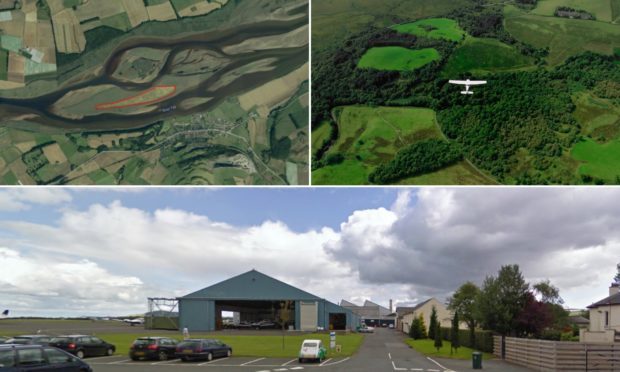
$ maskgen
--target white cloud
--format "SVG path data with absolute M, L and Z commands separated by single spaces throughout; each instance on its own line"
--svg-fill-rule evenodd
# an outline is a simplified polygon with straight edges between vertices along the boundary
M 144 286 L 140 279 L 130 276 L 116 275 L 86 259 L 75 261 L 53 260 L 49 257 L 23 254 L 9 248 L 0 248 L 0 265 L 2 272 L 0 279 L 0 295 L 3 308 L 9 308 L 18 313 L 37 313 L 62 309 L 77 314 L 102 312 L 108 314 L 129 309 L 143 308 L 145 300 L 142 296 L 144 292 Z
M 0 259 L 18 261 L 23 273 L 36 273 L 36 285 L 29 286 L 13 279 L 0 294 L 0 304 L 10 290 L 14 303 L 33 304 L 33 298 L 59 308 L 61 303 L 47 300 L 57 295 L 73 297 L 78 304 L 101 302 L 99 307 L 134 306 L 143 309 L 147 295 L 176 296 L 188 293 L 253 268 L 335 302 L 343 298 L 361 303 L 366 298 L 385 305 L 391 297 L 399 305 L 409 305 L 433 296 L 443 300 L 466 279 L 480 283 L 486 275 L 495 274 L 501 265 L 517 263 L 531 282 L 548 278 L 559 288 L 568 305 L 584 306 L 605 296 L 620 253 L 620 190 L 608 189 L 480 189 L 432 188 L 401 192 L 391 207 L 353 211 L 337 230 L 322 228 L 298 233 L 280 221 L 268 221 L 249 227 L 240 227 L 212 220 L 207 216 L 170 208 L 149 212 L 114 202 L 108 205 L 95 204 L 84 210 L 63 209 L 59 219 L 45 224 L 25 221 L 4 221 L 2 244 L 9 247 Z M 42 282 L 53 281 L 58 277 L 65 282 L 76 281 L 79 287 L 69 290 Z M 100 283 L 107 291 L 85 292 L 86 284 L 78 279 L 83 275 L 89 283 Z M 57 277 L 54 272 L 66 273 Z
M 72 200 L 70 193 L 63 189 L 46 187 L 26 187 L 16 188 L 6 188 L 0 191 L 0 211 L 19 211 L 29 209 L 33 205 L 57 205 L 69 202 Z

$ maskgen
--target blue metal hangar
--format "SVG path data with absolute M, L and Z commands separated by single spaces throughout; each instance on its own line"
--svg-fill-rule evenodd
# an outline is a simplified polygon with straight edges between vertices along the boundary
M 291 329 L 303 331 L 314 331 L 318 329 L 333 330 L 355 329 L 360 323 L 360 318 L 350 310 L 335 304 L 259 272 L 254 270 L 245 273 L 226 280 L 177 299 L 179 306 L 179 324 L 180 330 L 186 328 L 192 332 L 218 330 L 223 328 L 222 312 L 234 313 L 234 321 L 239 325 L 260 322 L 274 322 L 279 329 L 283 326 L 287 329 Z

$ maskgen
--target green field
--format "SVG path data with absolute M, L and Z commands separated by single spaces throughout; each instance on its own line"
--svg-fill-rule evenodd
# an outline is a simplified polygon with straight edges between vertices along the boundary
M 604 141 L 616 138 L 620 132 L 620 108 L 613 104 L 611 100 L 599 98 L 588 92 L 581 92 L 573 96 L 573 101 L 576 105 L 576 109 L 573 115 L 581 125 L 583 134 L 600 141 Z
M 409 71 L 423 66 L 433 61 L 441 59 L 439 53 L 435 48 L 429 48 L 414 50 L 401 47 L 374 47 L 370 49 L 363 55 L 358 64 L 358 68 L 373 68 L 379 70 Z
M 539 48 L 550 47 L 550 53 L 547 59 L 550 65 L 559 65 L 569 57 L 587 51 L 610 55 L 614 53 L 614 48 L 620 47 L 620 26 L 599 21 L 578 20 L 555 17 L 551 17 L 528 13 L 511 5 L 507 5 L 504 9 L 505 17 L 505 26 L 508 32 L 517 39 Z
M 403 33 L 407 33 L 419 36 L 423 36 L 429 38 L 444 39 L 457 42 L 463 39 L 466 33 L 460 28 L 455 20 L 444 18 L 431 18 L 409 23 L 402 24 L 392 27 L 399 32 Z
M 312 140 L 311 138 L 312 146 L 312 154 L 316 153 L 322 146 L 325 141 L 329 138 L 331 131 L 331 127 L 329 122 L 324 122 L 320 123 L 317 127 L 312 130 Z
M 485 175 L 467 161 L 462 161 L 460 162 L 437 171 L 417 176 L 403 179 L 397 184 L 406 185 L 496 185 L 498 183 L 488 176 Z
M 444 138 L 439 130 L 433 110 L 421 108 L 404 108 L 348 106 L 334 110 L 338 120 L 339 136 L 337 142 L 326 152 L 325 157 L 342 154 L 345 160 L 340 163 L 325 166 L 312 172 L 312 183 L 320 185 L 359 185 L 368 184 L 368 176 L 379 164 L 391 160 L 400 149 L 406 145 L 420 140 Z M 474 184 L 488 184 L 494 182 L 465 162 L 461 162 L 440 171 L 406 179 L 399 183 L 404 184 L 458 184 L 464 182 Z
M 8 52 L 2 49 L 0 49 L 0 80 L 7 80 L 8 72 Z
M 467 37 L 462 45 L 458 47 L 448 60 L 441 74 L 447 77 L 454 77 L 466 72 L 477 74 L 482 74 L 516 70 L 532 66 L 534 61 L 533 58 L 522 55 L 515 47 L 503 43 L 495 39 Z
M 580 10 L 584 10 L 594 15 L 598 21 L 610 22 L 613 21 L 612 14 L 611 1 L 607 0 L 539 0 L 537 6 L 531 13 L 548 16 L 553 16 L 554 13 L 557 7 L 562 6 L 566 6 Z
M 131 29 L 131 23 L 127 14 L 127 13 L 123 12 L 118 14 L 101 19 L 102 24 L 122 31 L 127 31 Z
M 386 0 L 379 2 L 375 0 L 312 0 L 312 50 L 321 50 L 339 40 L 343 40 L 349 35 L 358 32 L 369 25 L 380 27 L 388 27 L 394 24 L 394 19 L 413 20 L 446 14 L 469 4 L 469 0 Z
M 443 341 L 443 346 L 438 351 L 434 345 L 434 340 L 428 339 L 421 339 L 417 340 L 411 339 L 406 339 L 405 343 L 415 350 L 427 356 L 436 357 L 471 360 L 473 349 L 461 346 L 454 352 L 451 351 L 451 345 L 450 341 Z M 483 360 L 493 359 L 495 355 L 488 353 L 483 353 Z
M 584 163 L 579 168 L 579 174 L 586 175 L 606 181 L 608 183 L 617 183 L 620 178 L 620 167 L 618 166 L 620 157 L 620 140 L 616 139 L 606 143 L 600 144 L 591 139 L 587 138 L 573 146 L 571 153 L 573 158 Z

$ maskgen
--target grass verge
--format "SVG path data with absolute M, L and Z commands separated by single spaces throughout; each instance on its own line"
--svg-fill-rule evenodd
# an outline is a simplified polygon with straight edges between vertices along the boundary
M 410 338 L 405 340 L 405 343 L 415 350 L 427 356 L 445 358 L 468 360 L 472 358 L 472 352 L 476 351 L 471 348 L 460 346 L 457 351 L 451 351 L 451 343 L 448 341 L 443 341 L 443 347 L 437 350 L 434 345 L 434 340 L 426 339 L 415 340 Z M 483 360 L 494 359 L 493 355 L 489 353 L 483 353 Z

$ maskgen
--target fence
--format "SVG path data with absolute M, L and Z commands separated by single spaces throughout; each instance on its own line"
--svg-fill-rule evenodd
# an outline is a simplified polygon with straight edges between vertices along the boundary
M 525 339 L 505 337 L 505 361 L 520 365 L 539 371 L 585 371 L 589 372 L 606 371 L 620 371 L 620 346 L 613 344 L 589 344 L 573 342 L 553 341 L 530 339 Z M 497 357 L 501 357 L 502 343 L 500 336 L 494 336 L 494 353 Z

